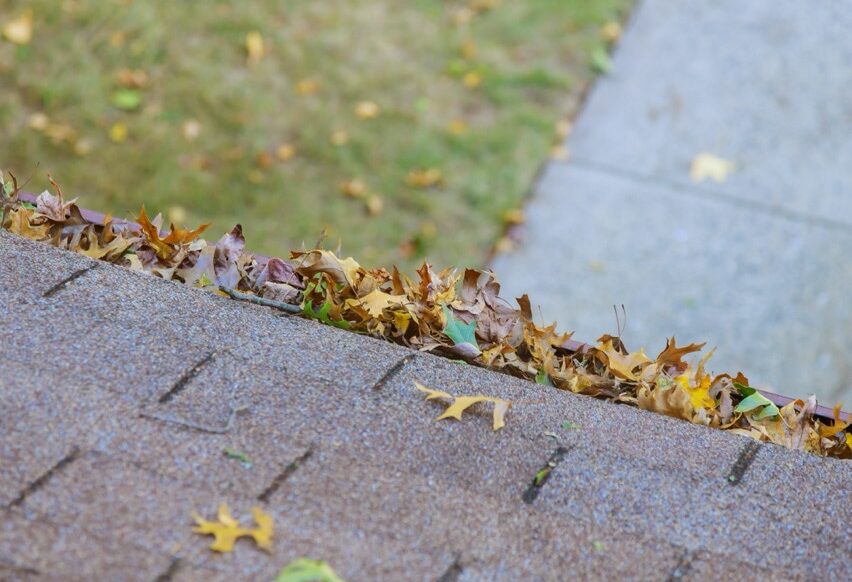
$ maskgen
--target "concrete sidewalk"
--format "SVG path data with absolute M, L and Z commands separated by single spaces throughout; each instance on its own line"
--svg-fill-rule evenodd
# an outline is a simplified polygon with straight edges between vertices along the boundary
M 648 0 L 639 3 L 617 51 L 612 72 L 597 83 L 569 139 L 570 161 L 549 163 L 529 204 L 525 240 L 517 251 L 497 258 L 493 265 L 508 294 L 530 292 L 547 320 L 554 319 L 586 342 L 617 330 L 612 305 L 626 305 L 628 318 L 624 339 L 630 348 L 662 349 L 667 335 L 675 334 L 680 341 L 704 341 L 718 348 L 710 369 L 743 370 L 755 384 L 792 396 L 816 393 L 823 404 L 852 403 L 852 164 L 852 102 L 847 95 L 852 83 L 852 12 L 840 4 L 783 0 L 715 1 Z M 723 183 L 690 180 L 691 159 L 704 151 L 735 162 L 736 168 Z

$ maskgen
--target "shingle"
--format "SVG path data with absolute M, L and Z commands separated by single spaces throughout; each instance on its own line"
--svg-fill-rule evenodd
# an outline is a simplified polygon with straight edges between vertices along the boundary
M 203 576 L 269 579 L 289 561 L 304 556 L 326 559 L 346 579 L 437 579 L 450 569 L 462 580 L 560 580 L 566 576 L 661 579 L 677 571 L 688 552 L 691 572 L 719 576 L 750 571 L 839 577 L 851 561 L 843 549 L 849 536 L 848 465 L 764 444 L 736 486 L 726 479 L 748 439 L 631 408 L 579 396 L 341 331 L 104 264 L 49 298 L 17 290 L 28 264 L 10 260 L 0 268 L 0 328 L 4 345 L 15 344 L 15 354 L 0 361 L 0 403 L 5 411 L 0 469 L 5 504 L 27 490 L 15 510 L 30 519 L 48 520 L 57 531 L 113 540 L 112 554 L 144 550 L 157 558 L 156 579 L 177 558 L 173 580 Z M 233 554 L 218 556 L 208 550 L 210 539 L 191 533 L 193 509 L 210 519 L 223 500 L 243 519 L 253 505 L 262 505 L 274 516 L 277 534 L 271 556 L 242 539 Z M 483 394 L 512 400 L 504 429 L 493 432 L 488 406 L 471 409 L 461 421 L 435 421 L 443 405 L 424 401 L 413 380 L 457 394 Z M 26 253 L 54 273 L 71 273 L 78 263 L 74 255 L 2 235 L 0 252 Z M 525 503 L 524 493 L 559 446 L 565 449 L 550 476 Z M 224 427 L 234 406 L 247 406 L 226 434 L 212 434 L 197 427 Z M 224 455 L 225 446 L 249 455 L 251 468 Z M 93 564 L 105 550 L 92 543 Z M 56 556 L 50 548 L 41 550 L 47 563 Z M 73 459 L 50 472 L 73 449 Z
M 73 525 L 62 527 L 36 520 L 29 520 L 18 512 L 0 509 L 0 576 L 3 580 L 56 579 L 73 580 L 152 581 L 168 566 L 170 559 L 167 555 L 145 551 L 130 544 L 120 543 L 110 537 L 95 537 Z

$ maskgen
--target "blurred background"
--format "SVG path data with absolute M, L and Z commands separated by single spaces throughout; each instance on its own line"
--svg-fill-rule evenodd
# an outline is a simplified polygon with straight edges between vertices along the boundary
M 6 28 L 0 51 L 0 158 L 3 167 L 30 181 L 27 190 L 45 190 L 49 171 L 69 195 L 81 196 L 85 207 L 133 217 L 141 204 L 178 222 L 213 222 L 214 234 L 242 222 L 251 249 L 282 256 L 305 241 L 309 246 L 327 229 L 326 245 L 337 245 L 364 264 L 414 266 L 426 255 L 437 264 L 482 265 L 508 220 L 513 221 L 534 177 L 555 144 L 558 121 L 572 115 L 589 80 L 605 65 L 606 48 L 615 39 L 600 28 L 623 17 L 629 0 L 326 0 L 163 2 L 136 0 L 45 0 L 28 2 L 0 0 L 0 20 Z

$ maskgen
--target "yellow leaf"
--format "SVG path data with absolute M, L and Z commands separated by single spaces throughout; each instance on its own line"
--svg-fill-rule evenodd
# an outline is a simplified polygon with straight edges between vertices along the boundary
M 121 122 L 117 122 L 110 127 L 109 133 L 109 137 L 113 142 L 118 143 L 122 143 L 127 139 L 128 135 L 128 130 L 127 125 Z
M 265 54 L 265 48 L 263 36 L 257 31 L 251 31 L 246 34 L 245 45 L 249 62 L 255 63 L 262 59 Z
M 347 304 L 354 305 L 359 305 L 367 310 L 370 315 L 375 318 L 381 317 L 385 309 L 403 304 L 407 299 L 405 295 L 393 295 L 383 292 L 378 289 L 375 289 L 360 299 L 351 299 L 347 300 Z
M 354 178 L 340 183 L 339 188 L 344 195 L 351 198 L 357 198 L 363 195 L 366 189 L 366 186 L 363 181 L 357 178 Z
M 393 323 L 396 328 L 400 333 L 405 334 L 411 321 L 411 316 L 408 312 L 400 311 L 395 311 L 393 315 L 394 315 L 394 319 Z
M 415 381 L 415 386 L 418 390 L 427 393 L 426 400 L 441 399 L 452 400 L 453 396 L 446 392 L 438 390 L 434 390 L 427 387 L 419 382 Z
M 710 179 L 720 183 L 725 181 L 730 173 L 734 170 L 735 166 L 733 162 L 709 153 L 700 153 L 693 158 L 690 171 L 690 176 L 693 181 L 699 182 Z
M 296 154 L 296 148 L 291 144 L 281 144 L 276 150 L 276 157 L 281 161 L 287 161 L 293 158 Z
M 716 402 L 709 394 L 709 389 L 711 385 L 711 380 L 709 376 L 705 375 L 696 382 L 690 382 L 690 373 L 688 368 L 687 371 L 675 377 L 674 380 L 680 387 L 684 389 L 689 396 L 690 402 L 694 409 L 712 409 L 716 407 Z
M 305 96 L 314 94 L 318 91 L 319 87 L 318 81 L 311 79 L 304 79 L 295 84 L 295 92 L 299 95 Z
M 371 216 L 376 216 L 380 214 L 383 210 L 384 204 L 383 199 L 379 196 L 374 194 L 367 197 L 365 201 L 365 205 L 368 213 Z
M 505 415 L 512 403 L 502 399 L 480 395 L 474 396 L 461 396 L 455 397 L 448 393 L 443 391 L 431 389 L 415 381 L 415 385 L 417 389 L 427 394 L 426 400 L 430 400 L 441 399 L 451 401 L 449 407 L 435 420 L 440 420 L 450 418 L 460 420 L 464 411 L 475 404 L 482 402 L 490 402 L 494 404 L 492 425 L 494 432 L 505 426 Z
M 846 434 L 845 439 L 847 447 L 851 450 L 852 450 L 852 434 Z
M 609 21 L 600 30 L 600 37 L 606 42 L 612 44 L 616 43 L 620 38 L 623 32 L 621 24 L 616 21 Z
M 271 552 L 271 540 L 274 529 L 273 518 L 257 507 L 252 508 L 252 514 L 256 524 L 256 528 L 242 528 L 237 520 L 233 518 L 226 504 L 222 503 L 218 509 L 217 522 L 205 520 L 195 513 L 193 517 L 197 525 L 192 529 L 195 533 L 214 536 L 214 541 L 209 549 L 220 552 L 231 552 L 237 539 L 241 537 L 251 537 L 260 548 Z
M 416 169 L 410 171 L 406 179 L 407 186 L 420 188 L 428 188 L 441 184 L 443 180 L 441 169 L 435 168 L 429 168 L 427 169 Z
M 475 88 L 479 86 L 482 82 L 482 78 L 480 74 L 474 71 L 466 73 L 463 77 L 463 83 L 466 87 L 471 88 Z
M 301 274 L 309 278 L 320 272 L 328 274 L 336 283 L 347 284 L 352 288 L 356 287 L 358 272 L 362 267 L 352 258 L 340 259 L 331 251 L 323 250 L 315 250 L 304 252 L 292 252 L 292 258 L 301 258 L 301 266 L 296 269 Z
M 650 361 L 643 350 L 626 355 L 619 352 L 614 348 L 611 338 L 607 340 L 596 348 L 607 356 L 609 369 L 619 377 L 630 380 L 637 380 L 638 378 L 634 373 L 634 369 Z
M 30 128 L 36 131 L 45 131 L 50 123 L 48 116 L 43 112 L 35 112 L 29 116 L 28 120 L 28 124 Z
M 468 124 L 463 120 L 457 119 L 450 122 L 447 126 L 447 130 L 450 134 L 455 135 L 462 135 L 468 131 Z
M 476 45 L 473 41 L 469 40 L 465 40 L 460 47 L 460 53 L 464 59 L 471 60 L 475 58 L 477 54 L 477 49 Z
M 525 216 L 523 210 L 516 208 L 507 210 L 503 214 L 503 220 L 506 224 L 511 225 L 519 225 L 525 222 Z
M 8 231 L 33 240 L 41 240 L 47 237 L 48 226 L 45 224 L 35 226 L 31 225 L 30 220 L 34 212 L 24 207 L 20 207 L 8 213 L 8 218 L 11 222 L 8 227 Z
M 556 144 L 550 148 L 550 157 L 555 160 L 564 161 L 568 160 L 570 157 L 570 151 L 565 145 L 561 144 Z
M 357 104 L 355 110 L 357 116 L 362 119 L 372 119 L 378 116 L 380 112 L 380 108 L 375 102 L 369 101 L 362 101 Z
M 332 145 L 336 146 L 340 146 L 344 145 L 348 142 L 349 138 L 348 133 L 343 130 L 335 130 L 330 134 L 329 139 Z
M 2 29 L 2 34 L 9 42 L 19 45 L 26 45 L 31 42 L 33 34 L 33 11 L 29 9 L 23 12 L 18 18 L 9 21 L 5 23 Z

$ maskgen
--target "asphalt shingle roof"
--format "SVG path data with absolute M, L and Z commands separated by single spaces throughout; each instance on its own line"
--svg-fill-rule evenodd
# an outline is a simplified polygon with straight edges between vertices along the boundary
M 652 579 L 841 579 L 852 565 L 851 464 L 784 449 L 643 411 L 566 393 L 221 297 L 0 233 L 0 410 L 0 579 L 220 580 L 237 579 L 271 580 L 280 568 L 302 555 L 328 561 L 345 580 L 563 580 L 568 577 Z M 207 549 L 211 539 L 191 533 L 193 510 L 209 518 L 224 500 L 242 520 L 256 504 L 274 516 L 276 531 L 271 555 L 241 539 L 232 554 L 217 555 Z M 465 421 L 433 421 L 442 409 L 415 391 L 413 380 L 454 393 L 483 393 L 513 400 L 504 430 L 492 432 L 488 413 L 466 415 Z M 533 476 L 551 460 L 558 461 L 548 480 L 534 488 Z M 223 455 L 226 447 L 247 453 L 251 467 Z M 580 428 L 561 428 L 565 420 Z

